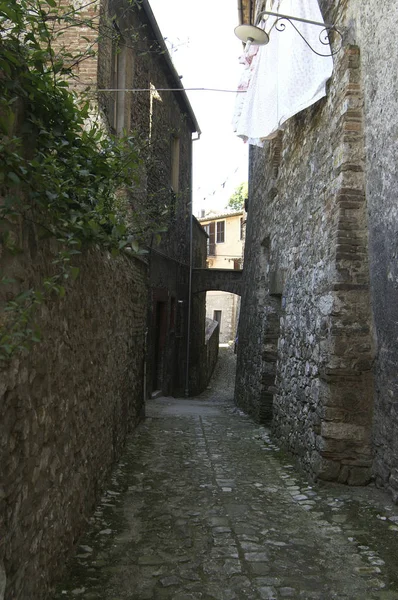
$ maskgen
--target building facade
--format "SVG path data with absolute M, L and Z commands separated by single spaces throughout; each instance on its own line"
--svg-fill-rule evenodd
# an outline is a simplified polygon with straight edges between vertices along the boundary
M 103 29 L 109 28 L 109 21 L 117 34 L 109 36 L 106 32 L 102 35 L 98 58 L 98 85 L 100 90 L 132 89 L 141 91 L 100 92 L 99 101 L 110 128 L 117 133 L 127 129 L 133 133 L 143 156 L 141 179 L 132 200 L 135 209 L 145 214 L 150 228 L 155 223 L 155 228 L 145 239 L 149 251 L 150 289 L 148 316 L 146 385 L 147 394 L 183 395 L 190 392 L 187 343 L 203 346 L 205 333 L 204 298 L 202 311 L 193 311 L 189 291 L 190 271 L 194 267 L 192 250 L 194 243 L 202 247 L 201 262 L 205 261 L 205 242 L 201 233 L 192 223 L 191 183 L 192 175 L 192 139 L 200 137 L 200 129 L 178 74 L 173 66 L 163 38 L 147 0 L 137 3 L 124 2 L 120 0 L 109 0 L 102 6 L 108 20 L 103 25 Z M 191 337 L 187 329 L 189 320 L 196 335 Z M 174 93 L 167 89 L 178 89 Z
M 209 213 L 198 220 L 208 236 L 207 243 L 207 266 L 211 269 L 231 269 L 242 270 L 245 226 L 245 214 L 243 210 L 220 213 Z M 236 336 L 240 304 L 240 297 L 231 293 L 220 291 L 208 291 L 206 297 L 206 317 L 219 322 L 219 337 L 220 343 L 234 343 Z
M 132 135 L 141 159 L 141 170 L 137 184 L 130 198 L 133 211 L 140 215 L 148 234 L 144 235 L 143 242 L 149 254 L 150 282 L 147 341 L 146 392 L 149 397 L 153 393 L 182 395 L 189 390 L 187 344 L 204 345 L 205 320 L 200 315 L 200 321 L 192 321 L 192 305 L 189 292 L 190 272 L 195 265 L 191 249 L 195 243 L 203 246 L 202 233 L 192 223 L 191 185 L 192 173 L 192 143 L 200 137 L 200 129 L 178 74 L 172 62 L 166 45 L 147 0 L 129 2 L 125 0 L 99 0 L 82 7 L 81 16 L 93 20 L 100 10 L 99 37 L 97 27 L 84 32 L 84 39 L 75 31 L 70 40 L 71 44 L 90 42 L 97 54 L 76 66 L 76 89 L 92 90 L 106 128 L 116 135 Z M 190 336 L 188 329 L 189 319 L 196 336 Z M 68 39 L 61 38 L 68 50 Z M 199 365 L 190 365 L 195 372 Z
M 396 206 L 398 179 L 396 131 L 398 100 L 390 91 L 396 87 L 395 72 L 386 66 L 398 63 L 398 50 L 386 22 L 395 22 L 398 16 L 396 4 L 382 5 L 375 0 L 364 3 L 354 0 L 324 0 L 319 3 L 326 22 L 335 23 L 343 33 L 342 49 L 334 56 L 334 67 L 325 98 L 288 120 L 282 132 L 262 147 L 251 147 L 249 194 L 243 294 L 239 338 L 236 402 L 261 421 L 272 421 L 274 431 L 284 447 L 294 454 L 308 473 L 318 478 L 352 484 L 365 484 L 373 478 L 398 498 L 398 424 L 396 285 L 398 274 L 396 261 L 398 218 Z M 250 18 L 250 2 L 240 2 L 244 21 Z

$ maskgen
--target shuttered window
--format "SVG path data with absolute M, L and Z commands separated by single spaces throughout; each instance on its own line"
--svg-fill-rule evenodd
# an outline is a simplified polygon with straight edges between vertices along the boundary
M 215 224 L 214 222 L 203 226 L 205 227 L 204 228 L 209 237 L 208 236 L 207 245 L 207 252 L 208 256 L 215 256 Z
M 216 224 L 217 228 L 216 229 L 216 243 L 224 243 L 225 241 L 225 221 L 218 221 Z

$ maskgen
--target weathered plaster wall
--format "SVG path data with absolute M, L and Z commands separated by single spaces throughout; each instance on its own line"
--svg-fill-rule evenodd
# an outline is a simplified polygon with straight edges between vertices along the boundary
M 365 196 L 363 126 L 363 101 L 358 47 L 348 45 L 337 59 L 327 98 L 289 121 L 282 135 L 261 149 L 253 149 L 251 155 L 249 205 L 247 224 L 243 293 L 239 335 L 236 402 L 260 420 L 273 419 L 274 430 L 284 445 L 297 456 L 304 468 L 318 477 L 352 483 L 363 483 L 369 480 L 371 460 L 370 437 L 372 411 L 371 342 L 371 323 L 369 305 L 367 246 L 367 220 Z
M 24 357 L 16 358 L 9 367 L 0 373 L 0 564 L 3 559 L 7 578 L 5 600 L 38 600 L 46 597 L 49 586 L 62 570 L 68 554 L 81 533 L 105 483 L 111 467 L 122 448 L 126 434 L 143 418 L 143 368 L 147 302 L 147 267 L 143 262 L 124 257 L 113 259 L 92 249 L 75 260 L 82 271 L 75 283 L 69 286 L 64 299 L 56 298 L 38 308 L 37 318 L 42 334 L 42 342 Z M 52 252 L 47 246 L 31 244 L 20 257 L 1 256 L 1 270 L 17 279 L 21 287 L 39 285 L 46 273 L 51 272 Z
M 218 291 L 208 291 L 206 297 L 206 314 L 207 318 L 213 319 L 215 310 L 221 311 L 220 338 L 220 343 L 234 342 L 236 335 L 238 299 L 239 297 L 234 294 Z

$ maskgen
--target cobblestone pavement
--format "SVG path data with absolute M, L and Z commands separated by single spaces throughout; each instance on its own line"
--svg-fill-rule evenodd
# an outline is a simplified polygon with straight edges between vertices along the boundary
M 398 600 L 398 509 L 385 494 L 373 488 L 358 489 L 327 485 L 309 485 L 274 444 L 266 428 L 257 425 L 232 405 L 234 354 L 223 350 L 211 389 L 198 398 L 187 400 L 162 398 L 148 402 L 148 417 L 130 439 L 124 456 L 114 472 L 110 486 L 98 506 L 86 536 L 81 541 L 66 577 L 54 595 L 53 600 L 82 598 L 88 600 L 169 600 L 299 599 Z

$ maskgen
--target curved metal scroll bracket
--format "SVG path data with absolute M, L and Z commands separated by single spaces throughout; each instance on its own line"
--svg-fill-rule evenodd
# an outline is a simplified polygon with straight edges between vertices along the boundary
M 313 52 L 319 56 L 324 57 L 328 57 L 336 55 L 342 48 L 343 44 L 343 35 L 334 24 L 329 24 L 286 15 L 270 11 L 262 11 L 257 15 L 256 24 L 258 25 L 262 19 L 263 16 L 267 15 L 277 17 L 271 29 L 275 28 L 277 31 L 281 32 L 285 31 L 286 27 L 285 21 L 289 22 L 310 49 Z M 300 22 L 316 26 L 323 28 L 322 29 L 319 35 L 319 40 L 322 45 L 330 47 L 331 51 L 327 53 L 318 52 L 308 41 L 299 29 L 295 24 L 294 21 Z M 332 50 L 331 41 L 331 34 L 335 34 L 338 38 L 337 45 L 335 40 L 335 48 Z
M 309 48 L 317 55 L 323 57 L 328 57 L 336 55 L 341 50 L 343 43 L 343 34 L 334 26 L 324 26 L 319 35 L 319 40 L 322 45 L 330 47 L 331 51 L 327 53 L 318 52 L 308 41 L 296 25 L 293 23 L 291 18 L 287 17 L 277 18 L 273 26 L 277 31 L 281 32 L 285 31 L 286 27 L 285 21 L 288 21 L 300 36 Z M 339 39 L 334 49 L 332 49 L 331 40 L 330 38 L 332 33 L 337 34 Z

